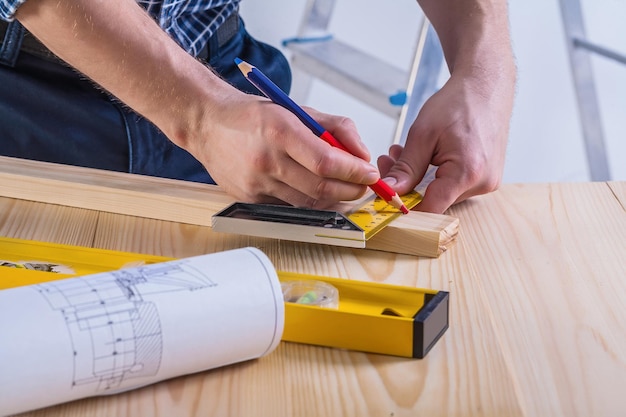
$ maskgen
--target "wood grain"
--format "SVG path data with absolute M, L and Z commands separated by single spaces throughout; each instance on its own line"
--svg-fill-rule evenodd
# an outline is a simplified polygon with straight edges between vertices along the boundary
M 0 236 L 61 243 L 82 246 L 92 246 L 97 226 L 99 212 L 63 206 L 53 206 L 45 204 L 0 197 Z
M 494 194 L 474 199 L 469 204 L 453 209 L 465 225 L 465 232 L 478 238 L 460 240 L 460 246 L 467 251 L 466 260 L 477 273 L 477 280 L 484 290 L 484 301 L 492 310 L 492 321 L 525 414 L 531 416 L 613 416 L 622 414 L 626 408 L 626 399 L 623 388 L 626 384 L 626 264 L 626 214 L 607 184 L 587 184 L 531 185 L 511 185 Z
M 483 294 L 476 277 L 464 268 L 464 253 L 452 253 L 436 262 L 430 259 L 388 253 L 282 241 L 217 233 L 206 227 L 102 213 L 94 244 L 99 247 L 179 257 L 249 246 L 259 247 L 268 255 L 277 269 L 336 277 L 451 290 L 451 328 L 426 359 L 418 361 L 286 343 L 270 356 L 245 366 L 230 367 L 191 377 L 193 382 L 185 380 L 184 390 L 178 380 L 161 383 L 157 391 L 145 389 L 125 394 L 122 400 L 126 408 L 114 412 L 120 416 L 131 416 L 133 411 L 146 406 L 151 415 L 174 415 L 187 414 L 189 405 L 193 404 L 193 413 L 210 416 L 258 415 L 285 416 L 383 415 L 410 416 L 421 410 L 429 410 L 435 413 L 444 410 L 451 415 L 473 415 L 480 410 L 491 410 L 493 415 L 521 415 L 516 399 L 514 384 L 507 377 L 508 370 L 490 322 L 491 315 L 482 301 Z M 459 393 L 449 379 L 450 375 L 468 387 L 481 384 L 490 388 L 483 390 L 464 390 Z M 174 402 L 167 400 L 173 391 L 182 391 L 185 400 Z M 472 347 L 476 340 L 472 337 L 480 337 L 481 349 L 475 351 Z M 455 358 L 467 356 L 466 351 L 472 351 L 472 355 L 460 362 Z M 101 407 L 93 400 L 84 400 L 93 407 Z M 229 398 L 230 407 L 222 403 L 222 397 Z M 437 400 L 444 392 L 449 400 Z M 68 413 L 67 409 L 60 405 L 59 412 Z M 158 410 L 149 408 L 158 403 Z
M 234 201 L 217 186 L 102 170 L 96 170 L 73 166 L 38 162 L 0 156 L 0 195 L 8 197 L 101 211 L 202 225 L 210 225 L 212 215 Z
M 619 416 L 626 410 L 626 302 L 626 212 L 624 205 L 626 182 L 607 183 L 503 185 L 499 191 L 454 206 L 449 213 L 463 224 L 454 250 L 439 258 L 417 257 L 378 251 L 343 248 L 215 233 L 209 227 L 102 212 L 95 216 L 88 210 L 0 198 L 0 232 L 8 236 L 92 242 L 93 246 L 177 257 L 189 256 L 245 246 L 259 246 L 280 270 L 438 289 L 450 291 L 450 329 L 423 361 L 285 343 L 265 358 L 175 379 L 111 397 L 92 398 L 28 413 L 22 416 L 233 416 L 403 416 L 428 415 L 453 416 Z M 76 216 L 78 226 L 68 224 Z
M 459 219 L 452 216 L 412 211 L 396 219 L 389 226 L 384 228 L 366 242 L 366 248 L 371 249 L 418 256 L 437 257 L 452 247 L 456 241 L 459 229 Z

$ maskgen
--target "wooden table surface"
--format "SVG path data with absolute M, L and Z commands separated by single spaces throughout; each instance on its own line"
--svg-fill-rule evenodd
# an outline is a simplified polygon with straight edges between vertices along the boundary
M 160 255 L 182 257 L 252 245 L 264 250 L 279 270 L 431 288 L 450 292 L 450 328 L 423 361 L 354 352 L 282 342 L 275 352 L 261 359 L 183 377 L 114 396 L 87 399 L 24 414 L 30 416 L 400 416 L 626 416 L 626 182 L 504 185 L 499 191 L 453 207 L 448 213 L 461 219 L 457 244 L 437 259 L 220 234 L 203 227 L 0 197 L 0 235 Z

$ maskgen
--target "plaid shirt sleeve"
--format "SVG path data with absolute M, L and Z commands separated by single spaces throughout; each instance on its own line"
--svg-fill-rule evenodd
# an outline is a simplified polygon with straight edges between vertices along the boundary
M 14 21 L 14 16 L 19 6 L 27 0 L 0 0 L 0 19 L 7 21 Z
M 168 34 L 193 56 L 197 56 L 211 36 L 224 21 L 238 9 L 239 0 L 135 0 L 148 11 L 148 12 Z M 0 19 L 12 21 L 17 10 L 26 0 L 0 0 Z
M 224 21 L 238 9 L 239 0 L 137 0 L 156 20 L 162 28 L 188 52 L 194 56 L 200 52 L 211 36 Z

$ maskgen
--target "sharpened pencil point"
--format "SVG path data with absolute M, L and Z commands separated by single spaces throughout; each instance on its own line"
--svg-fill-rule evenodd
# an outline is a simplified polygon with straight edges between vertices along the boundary
M 406 206 L 398 195 L 397 192 L 391 199 L 389 202 L 391 205 L 398 209 L 404 214 L 408 214 L 409 212 L 408 208 Z
M 237 57 L 234 60 L 237 65 L 238 65 L 243 62 L 243 60 Z

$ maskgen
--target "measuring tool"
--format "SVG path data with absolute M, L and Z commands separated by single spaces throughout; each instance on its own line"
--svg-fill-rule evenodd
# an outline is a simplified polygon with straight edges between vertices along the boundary
M 306 274 L 277 271 L 285 302 L 285 326 L 281 340 L 286 341 L 413 358 L 423 358 L 447 330 L 449 323 L 449 292 Z M 0 237 L 0 290 L 21 286 L 32 285 L 62 279 L 117 270 L 122 268 L 170 261 L 174 258 L 151 255 Z M 31 268 L 21 267 L 25 264 L 47 266 L 43 268 Z M 63 271 L 57 271 L 53 266 L 64 266 Z
M 278 271 L 279 279 L 283 287 L 291 283 L 301 284 L 304 280 L 333 287 L 336 291 L 336 307 L 332 308 L 305 302 L 290 302 L 285 298 L 285 326 L 281 340 L 286 341 L 412 358 L 423 358 L 447 330 L 449 325 L 449 293 L 445 291 L 437 291 L 410 287 L 285 272 Z
M 366 242 L 396 218 L 403 215 L 399 210 L 382 199 L 377 197 L 369 200 L 362 205 L 346 214 L 335 211 L 308 209 L 282 205 L 276 205 L 237 203 L 232 204 L 212 217 L 212 227 L 214 231 L 314 243 L 322 243 L 355 248 L 366 248 Z M 422 195 L 414 191 L 400 198 L 408 209 L 415 207 L 422 199 Z

